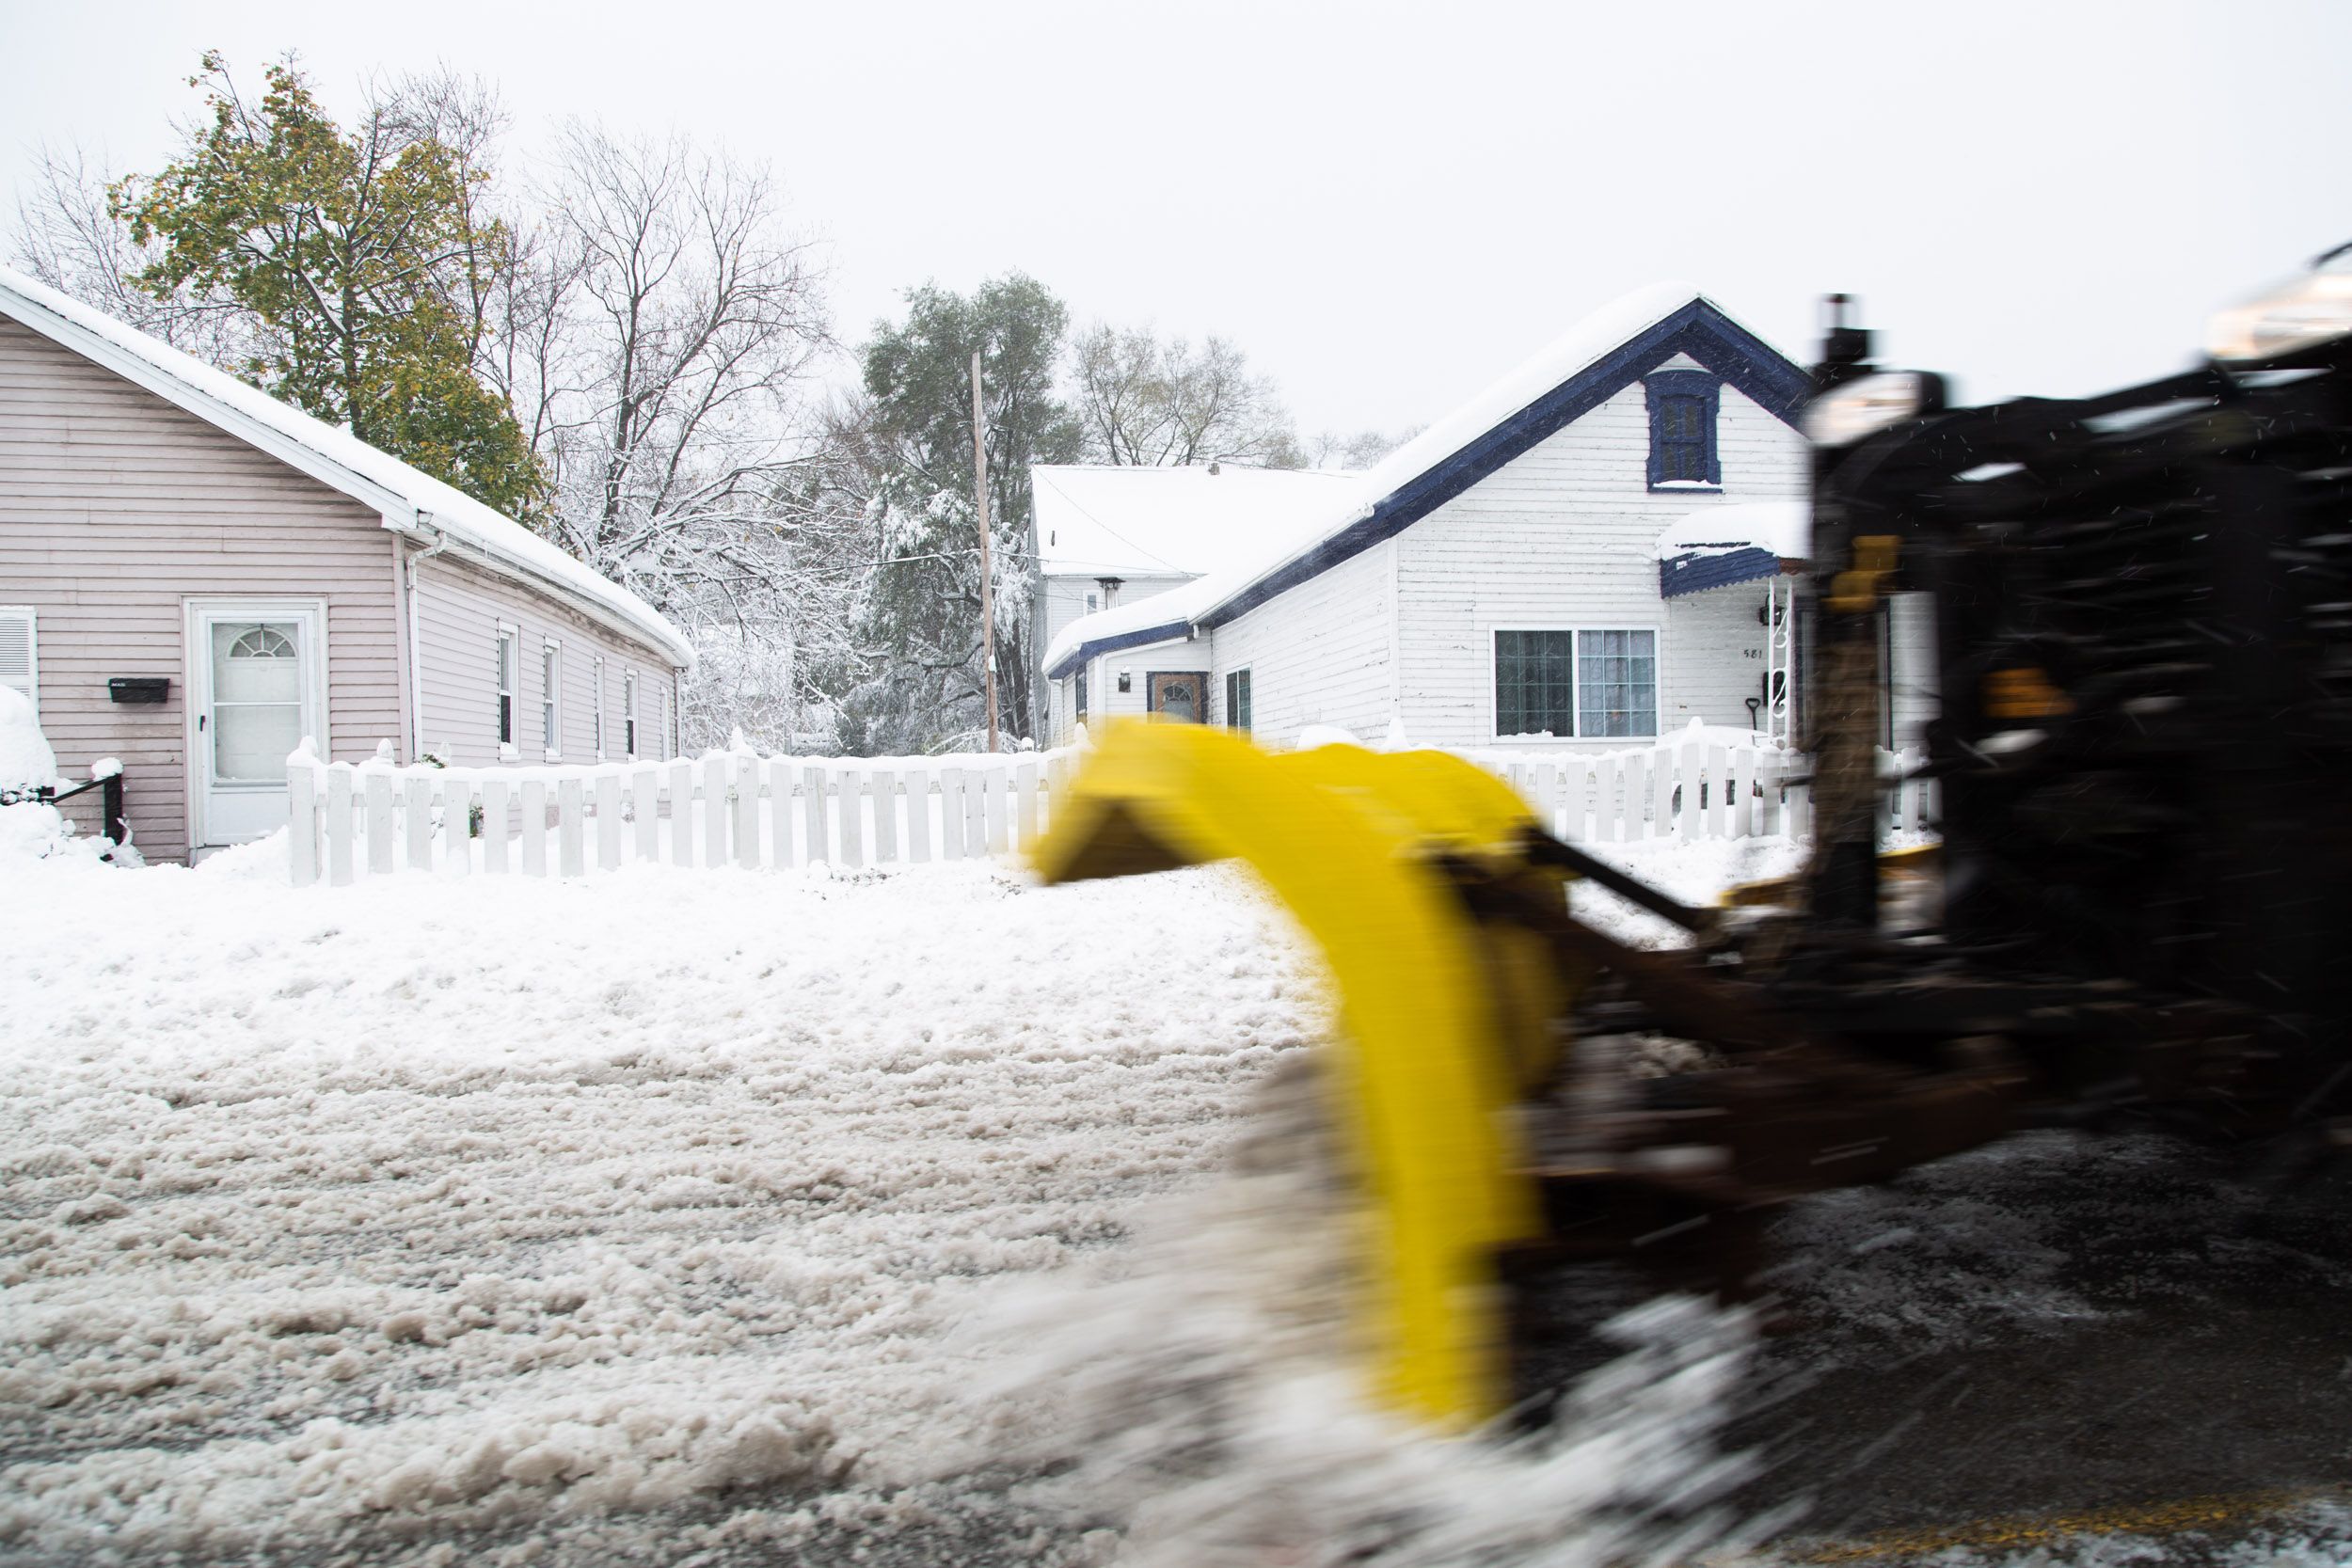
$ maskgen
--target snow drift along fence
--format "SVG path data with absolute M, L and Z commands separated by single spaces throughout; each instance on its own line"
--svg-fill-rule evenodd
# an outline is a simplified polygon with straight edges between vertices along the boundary
M 1044 829 L 1081 750 L 889 759 L 766 757 L 733 751 L 666 762 L 469 768 L 321 762 L 307 743 L 289 759 L 292 879 L 298 885 L 409 870 L 571 877 L 638 862 L 742 868 L 913 863 L 1021 851 Z M 1618 752 L 1528 757 L 1485 751 L 1459 753 L 1505 778 L 1552 832 L 1572 840 L 1605 843 L 1805 833 L 1811 822 L 1802 755 L 1692 739 Z M 1923 828 L 1934 812 L 1929 785 L 1906 783 L 1889 793 L 1886 828 Z M 1915 758 L 1881 752 L 1883 772 L 1909 771 Z

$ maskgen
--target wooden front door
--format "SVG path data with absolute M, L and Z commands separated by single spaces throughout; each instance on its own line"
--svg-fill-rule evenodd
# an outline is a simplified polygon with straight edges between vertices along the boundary
M 1184 721 L 1204 722 L 1206 719 L 1205 689 L 1208 676 L 1202 673 L 1153 673 L 1147 675 L 1148 707 L 1151 712 Z

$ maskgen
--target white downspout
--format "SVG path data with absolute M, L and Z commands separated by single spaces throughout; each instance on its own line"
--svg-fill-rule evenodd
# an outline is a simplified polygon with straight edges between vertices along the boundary
M 449 546 L 449 535 L 432 525 L 429 513 L 420 510 L 416 515 L 417 527 L 433 534 L 433 543 L 425 548 L 408 553 L 405 561 L 409 660 L 408 678 L 411 728 L 408 762 L 413 764 L 421 760 L 423 752 L 421 691 L 422 678 L 418 563 L 443 552 Z

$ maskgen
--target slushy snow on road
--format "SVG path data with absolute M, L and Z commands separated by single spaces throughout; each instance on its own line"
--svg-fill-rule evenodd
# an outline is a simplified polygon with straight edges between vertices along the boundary
M 81 855 L 8 863 L 0 1224 L 0 1550 L 39 1560 L 273 1552 L 309 1562 L 475 1534 L 523 1562 L 552 1531 L 708 1501 L 710 1528 L 789 1537 L 987 1469 L 1002 1433 L 975 1394 L 1038 1344 L 957 1331 L 1021 1281 L 1119 1275 L 1133 1216 L 1211 1180 L 1269 1070 L 1328 1031 L 1316 965 L 1268 898 L 1229 867 L 1043 891 L 1014 871 L 972 863 L 838 876 L 640 868 L 571 881 L 418 876 L 298 891 L 283 886 L 282 841 L 186 869 L 110 870 Z
M 7 1170 L 0 1353 L 0 1540 L 16 1552 L 211 1550 L 372 1528 L 420 1537 L 517 1513 L 640 1508 L 737 1484 L 888 1487 L 969 1466 L 960 1368 L 940 1336 L 993 1276 L 1047 1270 L 1115 1241 L 1137 1198 L 1210 1170 L 1246 1086 L 1323 1026 L 1312 974 L 1269 905 L 1223 869 L 1047 893 L 977 863 L 839 879 L 644 870 L 577 881 L 402 879 L 300 895 L 280 885 L 282 843 L 234 853 L 195 872 L 9 863 L 0 1150 Z

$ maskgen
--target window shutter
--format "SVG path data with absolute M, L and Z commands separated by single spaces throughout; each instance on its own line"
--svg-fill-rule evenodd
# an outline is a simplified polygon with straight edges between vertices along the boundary
M 0 609 L 0 684 L 23 693 L 39 710 L 35 612 L 28 609 Z
M 1712 372 L 1696 370 L 1663 370 L 1644 377 L 1649 425 L 1648 483 L 1653 490 L 1662 485 L 1703 484 L 1719 486 L 1723 483 L 1717 436 L 1721 384 Z

